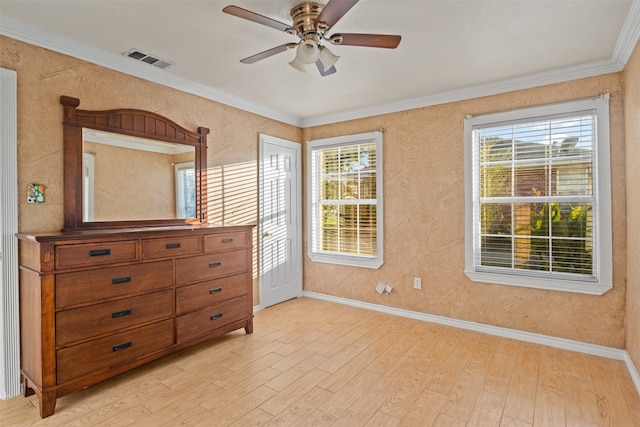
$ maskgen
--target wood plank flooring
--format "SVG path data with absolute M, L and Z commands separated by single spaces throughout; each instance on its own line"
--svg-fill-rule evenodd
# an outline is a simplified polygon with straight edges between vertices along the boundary
M 299 298 L 256 313 L 254 334 L 247 335 L 240 331 L 165 358 L 103 383 L 58 399 L 55 415 L 39 420 L 36 396 L 0 401 L 0 426 L 314 426 L 591 426 L 640 427 L 640 398 L 623 362 L 370 311 L 319 300 Z

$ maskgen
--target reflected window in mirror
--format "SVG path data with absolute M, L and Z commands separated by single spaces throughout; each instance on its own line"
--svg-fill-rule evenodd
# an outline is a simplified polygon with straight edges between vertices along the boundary
M 176 210 L 178 218 L 192 218 L 196 216 L 196 183 L 195 162 L 191 161 L 192 162 L 183 162 L 175 164 L 176 192 Z
M 84 221 L 94 221 L 94 187 L 94 153 L 84 152 L 83 155 L 83 217 Z

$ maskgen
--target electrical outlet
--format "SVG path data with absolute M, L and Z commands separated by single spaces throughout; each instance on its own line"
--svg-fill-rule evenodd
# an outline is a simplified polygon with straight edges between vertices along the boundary
M 419 277 L 414 277 L 413 281 L 413 285 L 414 289 L 421 289 L 421 278 Z

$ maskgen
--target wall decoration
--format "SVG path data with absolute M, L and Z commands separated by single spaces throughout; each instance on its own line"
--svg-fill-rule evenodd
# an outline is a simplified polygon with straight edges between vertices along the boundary
M 32 183 L 27 185 L 27 203 L 43 204 L 45 201 L 45 192 L 46 186 L 43 184 Z

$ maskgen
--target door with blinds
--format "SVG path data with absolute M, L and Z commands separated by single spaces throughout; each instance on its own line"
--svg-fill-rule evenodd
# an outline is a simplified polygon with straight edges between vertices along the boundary
M 299 144 L 266 135 L 260 135 L 260 228 L 259 232 L 260 254 L 260 306 L 267 307 L 302 295 L 301 263 L 301 209 L 300 180 L 301 148 Z

